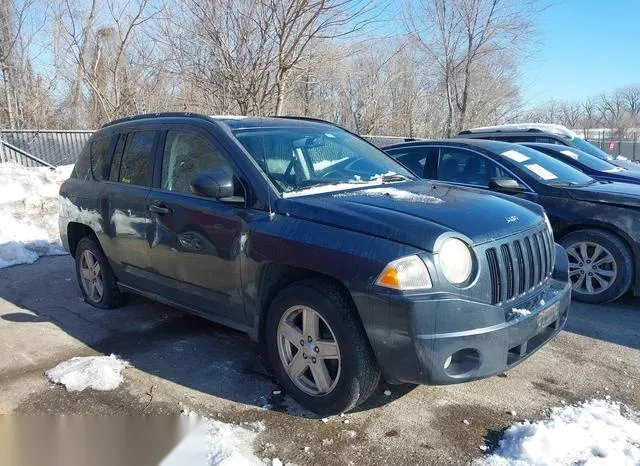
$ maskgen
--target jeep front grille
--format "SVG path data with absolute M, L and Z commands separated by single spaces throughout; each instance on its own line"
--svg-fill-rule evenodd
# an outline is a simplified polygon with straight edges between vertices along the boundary
M 520 238 L 506 242 L 498 246 L 487 248 L 486 253 L 487 261 L 491 279 L 491 303 L 495 304 L 512 299 L 534 288 L 544 281 L 552 272 L 554 259 L 553 254 L 554 249 L 553 238 L 546 228 Z

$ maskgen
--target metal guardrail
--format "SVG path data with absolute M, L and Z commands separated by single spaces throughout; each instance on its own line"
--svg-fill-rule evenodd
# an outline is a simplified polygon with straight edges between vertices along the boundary
M 55 130 L 0 130 L 0 162 L 14 162 L 26 166 L 57 166 L 75 163 L 79 154 L 93 131 Z
M 45 166 L 51 168 L 55 168 L 55 166 L 28 153 L 0 139 L 0 162 L 15 162 L 25 166 Z

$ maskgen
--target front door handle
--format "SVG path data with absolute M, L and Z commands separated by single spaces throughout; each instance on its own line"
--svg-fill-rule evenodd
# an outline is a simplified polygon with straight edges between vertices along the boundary
M 161 204 L 155 205 L 157 204 L 153 204 L 149 206 L 149 211 L 156 213 L 159 215 L 166 215 L 171 213 L 171 209 Z

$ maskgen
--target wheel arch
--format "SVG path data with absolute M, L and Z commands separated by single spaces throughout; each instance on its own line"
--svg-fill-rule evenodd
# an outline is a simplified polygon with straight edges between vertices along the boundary
M 296 282 L 306 281 L 314 279 L 334 286 L 341 294 L 354 310 L 356 315 L 358 324 L 362 327 L 362 322 L 356 306 L 348 287 L 339 279 L 323 273 L 302 267 L 288 265 L 275 263 L 270 263 L 263 267 L 258 281 L 259 287 L 258 291 L 257 310 L 257 323 L 253 338 L 261 342 L 264 342 L 264 336 L 266 317 L 272 303 L 279 291 Z
M 77 246 L 81 239 L 88 236 L 95 240 L 99 247 L 101 247 L 100 243 L 93 229 L 85 224 L 78 222 L 69 222 L 67 226 L 67 235 L 68 239 L 69 251 L 72 257 L 75 257 L 76 250 Z
M 637 262 L 638 254 L 638 249 L 630 236 L 628 235 L 622 230 L 613 225 L 596 223 L 578 223 L 569 225 L 560 231 L 560 232 L 555 239 L 556 243 L 571 233 L 583 230 L 600 230 L 614 235 L 623 241 L 624 245 L 628 248 L 632 255 L 635 263 Z

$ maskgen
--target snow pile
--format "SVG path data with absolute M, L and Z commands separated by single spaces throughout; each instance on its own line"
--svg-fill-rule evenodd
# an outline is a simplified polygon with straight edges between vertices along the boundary
M 263 461 L 254 455 L 254 443 L 258 434 L 265 429 L 263 422 L 247 423 L 240 426 L 202 417 L 200 423 L 196 429 L 186 437 L 166 456 L 159 466 L 180 466 L 184 465 L 197 466 L 243 466 L 264 465 Z
M 640 464 L 640 424 L 636 415 L 630 413 L 628 417 L 622 416 L 620 404 L 603 400 L 592 400 L 575 406 L 567 406 L 553 409 L 549 420 L 519 423 L 507 429 L 499 443 L 498 449 L 492 454 L 474 463 L 480 465 L 501 466 L 506 465 L 519 466 L 531 465 L 535 466 L 568 465 L 603 465 L 630 466 Z
M 443 200 L 433 196 L 411 192 L 393 187 L 386 188 L 382 187 L 380 188 L 373 188 L 364 190 L 361 194 L 364 194 L 368 196 L 388 196 L 395 200 L 419 203 L 425 203 L 438 204 L 443 202 Z
M 47 168 L 30 168 L 12 163 L 0 163 L 0 234 L 0 268 L 19 264 L 35 262 L 40 256 L 66 254 L 60 243 L 58 227 L 58 193 L 61 183 L 68 178 L 74 165 L 61 166 L 54 170 Z
M 511 312 L 512 316 L 523 317 L 527 316 L 531 314 L 531 311 L 527 309 L 521 308 L 512 308 Z
M 248 424 L 244 427 L 213 420 L 207 420 L 207 439 L 209 448 L 208 457 L 208 465 L 213 466 L 256 465 L 263 464 L 261 460 L 254 455 L 253 450 L 253 443 L 259 432 L 263 431 L 265 426 L 261 423 Z
M 106 391 L 116 389 L 123 381 L 122 370 L 130 365 L 129 363 L 120 359 L 116 355 L 112 354 L 108 356 L 75 357 L 59 364 L 45 373 L 46 377 L 52 382 L 64 385 L 67 391 L 80 391 L 90 388 L 95 390 Z

